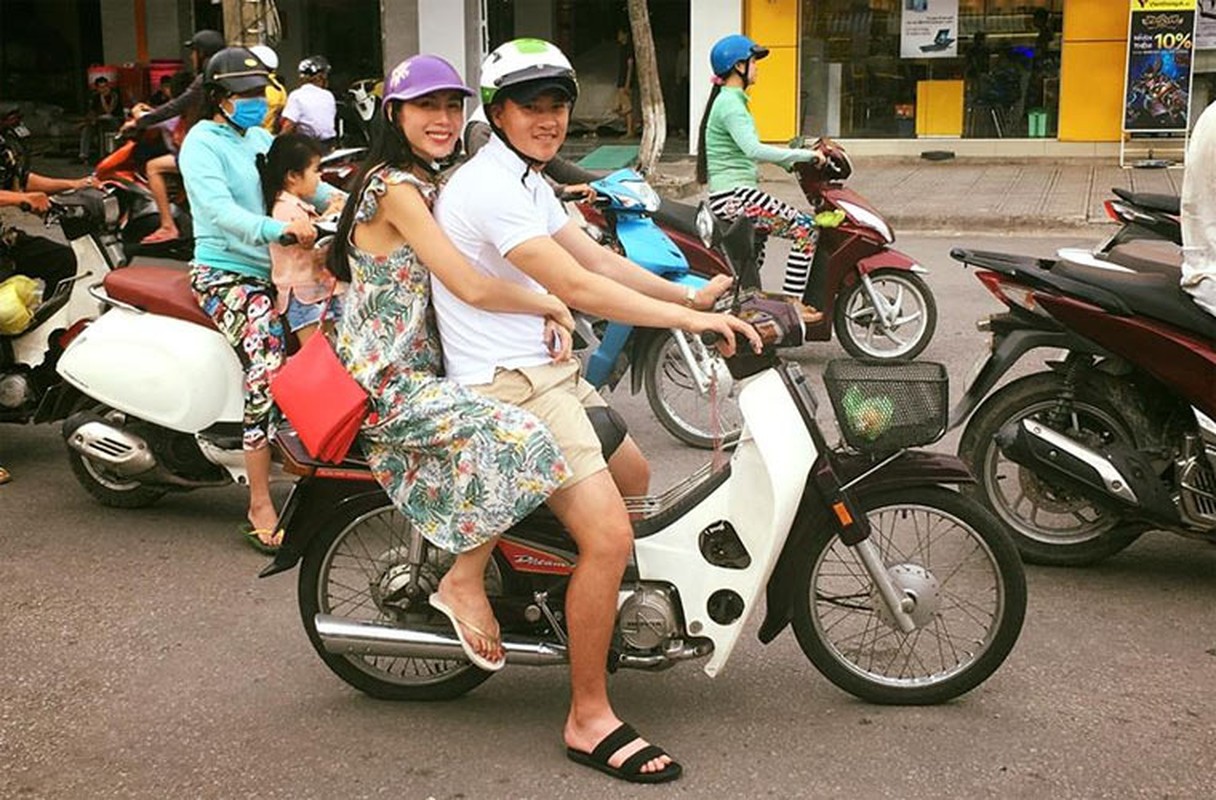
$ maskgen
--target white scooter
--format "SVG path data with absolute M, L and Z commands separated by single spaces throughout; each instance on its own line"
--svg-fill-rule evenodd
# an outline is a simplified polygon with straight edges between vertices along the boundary
M 59 420 L 68 416 L 81 398 L 64 385 L 56 371 L 61 353 L 103 310 L 103 304 L 90 294 L 90 286 L 127 263 L 122 234 L 124 210 L 123 193 L 113 186 L 100 189 L 83 189 L 62 193 L 52 197 L 44 221 L 46 226 L 58 225 L 69 243 L 76 261 L 76 274 L 55 287 L 48 287 L 26 328 L 17 335 L 0 336 L 0 422 L 39 423 Z
M 247 482 L 242 444 L 244 373 L 235 351 L 193 299 L 187 270 L 163 266 L 130 266 L 106 275 L 102 284 L 89 287 L 90 294 L 110 309 L 78 336 L 61 356 L 57 368 L 63 380 L 86 398 L 64 422 L 63 431 L 75 477 L 94 498 L 111 507 L 136 508 L 152 504 L 168 492 Z
M 707 675 L 721 672 L 766 590 L 768 611 L 758 636 L 767 643 L 791 623 L 803 651 L 834 684 L 864 699 L 881 703 L 921 704 L 945 701 L 978 686 L 1004 661 L 1020 633 L 1026 602 L 1025 578 L 1016 551 L 997 520 L 948 486 L 974 481 L 957 457 L 905 449 L 937 438 L 945 428 L 947 402 L 943 367 L 925 362 L 878 366 L 835 361 L 826 377 L 850 450 L 830 450 L 816 422 L 816 399 L 797 365 L 782 363 L 771 346 L 760 356 L 744 351 L 728 360 L 745 426 L 728 465 L 715 472 L 708 466 L 660 495 L 626 501 L 635 518 L 635 552 L 619 592 L 619 613 L 609 667 L 660 670 L 686 659 L 704 659 Z M 442 699 L 460 696 L 491 677 L 466 660 L 454 630 L 427 602 L 453 557 L 429 544 L 393 506 L 357 453 L 339 466 L 313 461 L 292 433 L 279 436 L 286 470 L 300 476 L 279 520 L 286 540 L 263 576 L 301 566 L 297 595 L 303 624 L 319 656 L 342 680 L 372 696 L 394 699 Z M 564 595 L 577 558 L 575 544 L 544 507 L 502 535 L 486 574 L 508 664 L 559 665 L 568 661 Z

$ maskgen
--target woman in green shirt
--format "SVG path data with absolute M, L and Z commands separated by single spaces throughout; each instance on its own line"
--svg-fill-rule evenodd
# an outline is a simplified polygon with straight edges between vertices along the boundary
M 696 176 L 700 183 L 708 183 L 710 208 L 718 216 L 731 221 L 743 215 L 753 219 L 758 231 L 791 240 L 791 250 L 787 261 L 783 289 L 785 293 L 801 299 L 807 286 L 818 235 L 814 220 L 811 216 L 759 189 L 757 162 L 764 161 L 788 167 L 797 162 L 822 161 L 822 156 L 813 150 L 770 146 L 760 143 L 748 105 L 746 90 L 756 80 L 757 62 L 770 52 L 742 34 L 732 34 L 718 41 L 710 52 L 714 82 L 701 123 Z

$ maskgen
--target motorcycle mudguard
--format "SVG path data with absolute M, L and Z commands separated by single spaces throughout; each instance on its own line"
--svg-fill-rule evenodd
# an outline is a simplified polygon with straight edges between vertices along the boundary
M 859 260 L 857 264 L 857 271 L 864 275 L 883 269 L 892 269 L 908 271 L 926 271 L 918 261 L 897 250 L 885 248 L 875 254 Z
M 327 522 L 332 512 L 350 503 L 362 501 L 366 497 L 378 495 L 387 503 L 389 499 L 376 481 L 321 479 L 305 477 L 295 483 L 280 515 L 279 527 L 285 531 L 284 539 L 272 562 L 259 573 L 259 577 L 267 577 L 292 569 L 303 557 L 311 540 Z
M 84 394 L 108 406 L 169 429 L 192 434 L 222 421 L 239 422 L 243 419 L 243 370 L 235 352 L 219 331 L 174 318 L 114 307 L 86 328 L 64 351 L 56 370 L 71 385 Z
M 808 480 L 796 519 L 766 587 L 766 616 L 758 632 L 759 641 L 766 644 L 773 640 L 791 621 L 796 578 L 801 564 L 806 557 L 813 532 L 827 526 L 838 527 L 814 480 Z M 975 479 L 962 461 L 954 455 L 915 451 L 909 451 L 849 489 L 849 493 L 856 499 L 866 493 L 895 488 L 973 483 Z M 836 456 L 836 474 L 840 481 L 847 482 L 874 466 L 873 461 L 863 456 Z

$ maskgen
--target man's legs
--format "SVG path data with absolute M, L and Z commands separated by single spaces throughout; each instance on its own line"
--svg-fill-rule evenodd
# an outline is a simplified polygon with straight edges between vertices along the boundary
M 146 165 L 149 189 L 155 201 L 159 215 L 159 227 L 141 240 L 141 244 L 153 244 L 177 239 L 180 235 L 172 215 L 172 210 L 165 178 L 165 173 L 176 173 L 178 170 L 175 155 L 167 154 L 149 160 Z
M 608 461 L 608 467 L 612 477 L 621 495 L 625 497 L 641 497 L 649 494 L 650 470 L 649 464 L 641 450 L 631 437 L 626 436 Z
M 588 753 L 621 723 L 612 708 L 607 695 L 607 659 L 615 623 L 620 582 L 632 548 L 633 534 L 624 504 L 609 472 L 602 471 L 550 496 L 547 504 L 565 526 L 578 546 L 579 558 L 567 591 L 566 603 L 572 700 L 564 732 L 565 743 L 570 747 Z M 648 743 L 639 739 L 624 746 L 609 759 L 610 766 L 618 766 Z M 646 762 L 643 772 L 661 771 L 671 759 L 665 756 Z

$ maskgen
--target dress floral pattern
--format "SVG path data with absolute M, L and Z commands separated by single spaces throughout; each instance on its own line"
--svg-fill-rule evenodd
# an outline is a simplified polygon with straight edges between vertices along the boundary
M 413 522 L 430 542 L 450 552 L 461 553 L 487 542 L 535 509 L 570 476 L 569 469 L 549 430 L 528 411 L 483 396 L 439 376 L 443 365 L 430 298 L 430 273 L 407 244 L 386 256 L 374 256 L 350 243 L 351 282 L 336 332 L 335 351 L 355 379 L 369 392 L 373 410 L 361 431 L 369 464 L 395 506 Z M 406 182 L 416 185 L 429 205 L 433 202 L 436 188 L 407 172 L 384 166 L 370 176 L 354 220 L 367 223 L 375 216 L 379 200 L 390 185 Z

